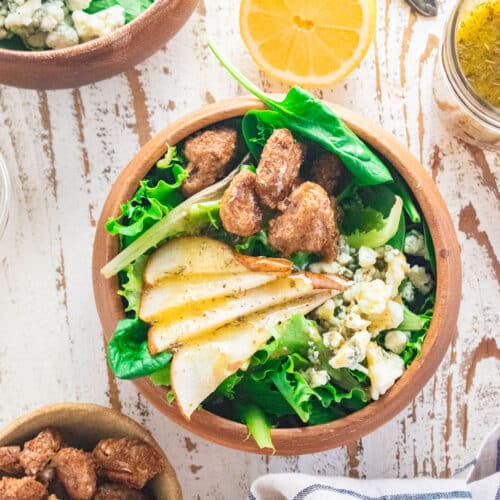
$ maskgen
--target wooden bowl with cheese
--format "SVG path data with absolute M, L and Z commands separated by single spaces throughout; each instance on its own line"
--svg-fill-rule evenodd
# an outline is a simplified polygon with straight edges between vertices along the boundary
M 17 87 L 36 89 L 55 89 L 76 87 L 104 79 L 131 68 L 154 53 L 176 34 L 193 12 L 198 0 L 156 0 L 144 12 L 124 26 L 110 33 L 83 43 L 54 50 L 22 50 L 7 48 L 0 43 L 0 83 Z M 82 24 L 86 22 L 87 14 L 81 10 Z M 82 26 L 85 30 L 96 29 L 92 26 L 88 27 Z M 106 19 L 97 21 L 106 23 Z M 1 25 L 0 32 L 4 31 Z

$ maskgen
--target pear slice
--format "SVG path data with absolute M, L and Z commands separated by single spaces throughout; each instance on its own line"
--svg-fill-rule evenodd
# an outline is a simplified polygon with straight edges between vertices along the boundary
M 238 273 L 183 275 L 174 276 L 162 280 L 151 286 L 145 286 L 142 293 L 140 307 L 139 316 L 143 321 L 151 322 L 164 315 L 170 310 L 200 301 L 205 301 L 212 298 L 237 296 L 245 290 L 255 288 L 275 280 L 284 275 L 276 273 L 261 273 L 248 271 L 244 273 Z
M 208 331 L 212 331 L 222 326 L 252 313 L 278 305 L 309 294 L 313 291 L 313 284 L 311 280 L 303 275 L 297 275 L 276 280 L 260 287 L 243 291 L 240 295 L 234 298 L 212 298 L 206 301 L 198 302 L 176 310 L 162 319 L 158 318 L 159 322 L 153 325 L 148 331 L 148 343 L 150 352 L 154 355 L 177 345 L 183 344 L 190 339 Z
M 331 296 L 331 292 L 322 292 L 300 298 L 285 304 L 278 305 L 251 315 L 240 322 L 225 326 L 209 334 L 197 338 L 180 348 L 174 355 L 171 368 L 171 381 L 178 407 L 185 418 L 189 419 L 194 410 L 217 388 L 222 381 L 242 367 L 249 358 L 271 337 L 272 327 L 281 322 L 286 321 L 295 313 L 306 314 L 324 302 Z
M 245 273 L 249 271 L 291 273 L 292 269 L 292 262 L 285 259 L 246 256 L 238 254 L 229 246 L 219 241 L 206 237 L 195 236 L 191 237 L 179 237 L 164 244 L 149 257 L 144 273 L 144 283 L 153 285 L 164 277 L 175 275 L 198 274 Z

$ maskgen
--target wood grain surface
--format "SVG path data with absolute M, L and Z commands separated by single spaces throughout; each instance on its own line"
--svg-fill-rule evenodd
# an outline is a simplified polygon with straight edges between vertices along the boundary
M 448 476 L 473 455 L 485 433 L 499 420 L 500 378 L 499 321 L 500 300 L 499 227 L 500 201 L 499 192 L 500 156 L 458 142 L 438 120 L 431 93 L 433 67 L 445 13 L 453 2 L 442 1 L 437 19 L 416 17 L 402 0 L 379 0 L 377 38 L 366 59 L 344 84 L 316 94 L 350 108 L 381 124 L 408 146 L 436 180 L 453 216 L 462 249 L 463 269 L 463 299 L 457 337 L 437 373 L 415 400 L 400 415 L 371 435 L 351 445 L 331 451 L 299 457 L 260 457 L 228 450 L 197 438 L 170 422 L 138 395 L 132 384 L 113 380 L 105 364 L 102 334 L 92 298 L 91 251 L 97 216 L 111 184 L 142 143 L 172 120 L 208 102 L 245 93 L 219 67 L 206 48 L 207 39 L 215 41 L 250 77 L 271 92 L 285 89 L 259 73 L 243 47 L 238 30 L 238 2 L 201 1 L 194 16 L 168 45 L 135 69 L 106 81 L 73 90 L 39 92 L 0 87 L 0 149 L 5 157 L 15 185 L 15 204 L 7 234 L 0 244 L 0 425 L 5 425 L 15 417 L 42 404 L 59 401 L 90 401 L 114 406 L 145 424 L 162 446 L 177 471 L 186 498 L 242 498 L 256 475 L 271 471 L 297 471 L 322 474 L 346 474 L 359 477 L 404 477 L 418 475 Z

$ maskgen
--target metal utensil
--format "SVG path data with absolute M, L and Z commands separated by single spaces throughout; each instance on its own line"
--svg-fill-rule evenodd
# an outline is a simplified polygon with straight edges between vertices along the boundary
M 437 7 L 436 0 L 406 0 L 407 3 L 416 11 L 420 14 L 427 17 L 433 17 L 437 15 Z

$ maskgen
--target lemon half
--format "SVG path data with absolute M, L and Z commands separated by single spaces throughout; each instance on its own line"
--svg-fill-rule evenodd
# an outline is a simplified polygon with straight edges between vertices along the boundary
M 376 15 L 376 0 L 242 0 L 240 8 L 240 28 L 243 39 L 252 57 L 261 69 L 282 81 L 307 87 L 320 87 L 334 85 L 342 80 L 359 65 L 366 54 L 375 33 Z

